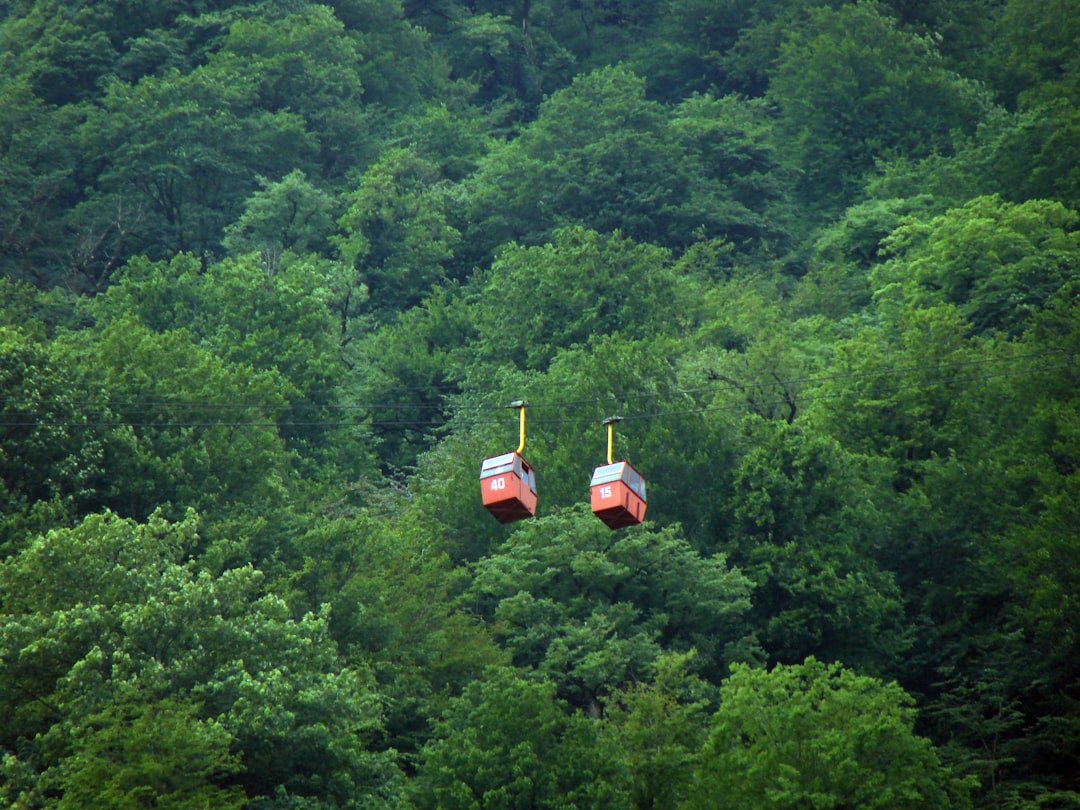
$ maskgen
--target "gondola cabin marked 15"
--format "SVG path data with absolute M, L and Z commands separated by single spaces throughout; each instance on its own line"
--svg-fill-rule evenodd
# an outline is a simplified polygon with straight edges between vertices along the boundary
M 646 479 L 626 461 L 612 462 L 613 424 L 619 420 L 618 416 L 603 420 L 608 429 L 608 463 L 594 469 L 591 481 L 591 509 L 597 517 L 613 530 L 643 523 L 647 506 Z
M 525 402 L 519 401 L 509 406 L 520 411 L 520 442 L 516 451 L 482 460 L 480 475 L 480 484 L 483 506 L 501 523 L 508 523 L 535 515 L 537 503 L 536 473 L 521 455 L 525 442 Z

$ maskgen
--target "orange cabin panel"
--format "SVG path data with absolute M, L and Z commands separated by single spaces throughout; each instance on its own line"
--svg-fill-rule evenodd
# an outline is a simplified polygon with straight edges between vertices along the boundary
M 647 507 L 644 479 L 628 463 L 620 462 L 598 468 L 594 471 L 591 489 L 591 509 L 596 516 L 613 530 L 642 523 L 644 519 Z
M 484 460 L 481 467 L 480 483 L 483 506 L 501 523 L 507 523 L 534 516 L 536 511 L 537 499 L 535 473 L 525 460 L 517 453 L 510 453 Z

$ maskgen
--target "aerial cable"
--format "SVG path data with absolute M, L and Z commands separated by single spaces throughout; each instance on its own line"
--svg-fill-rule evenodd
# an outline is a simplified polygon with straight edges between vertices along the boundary
M 133 409 L 166 407 L 173 408 L 200 408 L 208 410 L 240 410 L 248 408 L 263 408 L 269 410 L 292 410 L 300 408 L 348 411 L 381 410 L 443 411 L 449 406 L 446 401 L 431 403 L 409 402 L 314 402 L 310 401 L 280 402 L 278 398 L 288 398 L 287 393 L 273 399 L 266 397 L 245 399 L 219 400 L 146 399 L 112 400 L 106 397 L 96 397 L 83 400 L 83 404 L 96 404 Z M 787 386 L 821 383 L 849 379 L 875 380 L 911 372 L 941 371 L 979 365 L 1014 363 L 1048 356 L 1068 354 L 1064 349 L 1048 349 L 1043 351 L 1007 356 L 976 358 L 923 365 L 900 366 L 870 372 L 856 371 L 822 374 L 813 373 L 781 380 Z M 719 380 L 709 385 L 690 388 L 673 388 L 662 391 L 614 391 L 601 396 L 572 400 L 536 401 L 533 406 L 545 409 L 594 405 L 598 406 L 616 400 L 639 400 L 702 394 L 730 389 L 731 381 Z M 394 387 L 394 393 L 428 393 L 439 390 L 439 385 L 428 388 Z M 456 387 L 448 396 L 476 397 L 474 393 Z M 307 393 L 340 393 L 340 389 L 318 389 Z M 0 397 L 0 405 L 11 400 Z
M 465 415 L 460 411 L 444 421 L 422 420 L 266 420 L 171 420 L 158 422 L 121 419 L 93 422 L 78 420 L 35 420 L 19 416 L 0 423 L 0 427 L 120 427 L 125 426 L 167 428 L 200 427 L 395 427 L 440 428 L 455 420 L 463 421 L 467 425 L 494 424 L 500 420 L 489 418 L 460 418 Z M 744 410 L 748 403 L 741 401 L 708 406 L 625 414 L 623 419 L 628 421 L 679 415 Z M 947 383 L 974 382 L 1020 376 L 1033 373 L 1031 369 L 1027 370 L 958 377 L 945 381 L 929 381 L 920 385 L 900 386 L 886 393 L 894 395 L 910 391 L 923 391 Z M 589 417 L 534 417 L 533 421 L 538 424 L 552 425 L 563 424 L 583 424 L 593 420 Z M 799 396 L 798 402 L 805 403 L 841 398 L 857 393 L 851 389 L 843 391 Z M 755 404 L 762 406 L 783 406 L 789 402 L 780 397 L 764 398 Z M 1068 369 L 1071 363 L 1044 369 L 1048 371 Z
M 15 414 L 0 423 L 0 428 L 83 428 L 90 429 L 139 428 L 174 429 L 197 428 L 271 428 L 280 429 L 303 428 L 399 428 L 437 431 L 499 423 L 498 419 L 480 416 L 485 408 L 471 405 L 472 416 L 460 410 L 443 420 L 393 419 L 329 420 L 186 420 L 170 419 L 157 422 L 150 420 L 119 419 L 94 421 L 63 419 L 41 421 Z M 625 414 L 622 418 L 626 421 L 633 421 L 744 410 L 748 407 L 763 408 L 781 407 L 791 404 L 785 397 L 774 396 L 755 401 L 744 401 L 673 409 L 669 408 Z M 1048 367 L 1024 369 L 990 374 L 956 377 L 945 380 L 929 380 L 921 384 L 896 387 L 880 395 L 895 395 L 910 391 L 926 391 L 944 384 L 963 383 L 1047 373 L 1072 368 L 1071 362 Z M 850 389 L 825 393 L 800 395 L 797 401 L 800 405 L 838 399 L 859 392 Z M 533 417 L 534 423 L 555 426 L 559 424 L 584 424 L 594 420 L 589 417 Z
M 373 427 L 431 429 L 444 429 L 456 422 L 469 426 L 496 423 L 496 419 L 482 416 L 486 411 L 485 407 L 472 403 L 462 407 L 447 402 L 438 409 L 447 416 L 443 419 L 278 419 L 227 420 L 223 419 L 178 419 L 174 413 L 161 421 L 144 418 L 120 418 L 96 421 L 63 419 L 42 421 L 33 418 L 33 412 L 13 411 L 5 421 L 0 421 L 0 428 L 55 427 L 113 428 L 126 426 L 163 429 L 224 427 L 311 428 Z M 784 397 L 767 395 L 756 401 L 728 402 L 713 406 L 703 405 L 679 409 L 668 408 L 642 412 L 628 412 L 624 417 L 627 421 L 715 412 L 744 410 L 750 405 L 762 408 L 782 407 L 791 403 Z M 922 391 L 941 385 L 974 382 L 1062 370 L 1072 367 L 1071 355 L 1067 362 L 1048 367 L 952 377 L 944 380 L 928 380 L 921 384 L 898 386 L 880 396 L 895 395 L 908 391 Z M 715 392 L 730 389 L 729 385 L 721 388 L 677 389 L 660 393 L 561 402 L 537 403 L 536 410 L 558 411 L 569 404 L 609 404 L 613 398 L 624 401 L 657 399 L 662 396 L 687 397 L 692 393 Z M 534 423 L 547 425 L 582 424 L 593 421 L 592 416 L 545 416 L 533 416 Z M 853 388 L 840 391 L 799 395 L 797 402 L 802 404 L 846 397 L 858 393 Z M 210 410 L 227 410 L 230 403 L 187 401 L 179 408 L 176 403 L 161 402 L 169 410 L 196 410 L 201 407 Z M 399 407 L 391 403 L 358 403 L 338 410 L 364 411 L 374 404 L 390 411 Z M 873 381 L 890 375 L 838 375 L 818 380 L 847 378 Z M 1043 352 L 1014 359 L 1029 359 L 1063 352 Z M 941 366 L 913 367 L 908 370 L 933 371 Z M 157 410 L 135 409 L 136 414 L 149 416 Z M 300 410 L 292 408 L 273 408 L 267 410 L 280 411 Z M 524 429 L 524 411 L 522 407 L 520 420 Z

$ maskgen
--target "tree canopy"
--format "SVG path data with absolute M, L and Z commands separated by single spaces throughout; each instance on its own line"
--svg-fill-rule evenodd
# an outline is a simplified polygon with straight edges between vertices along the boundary
M 0 5 L 0 805 L 29 810 L 88 807 L 289 810 L 388 807 L 1072 807 L 1080 803 L 1080 513 L 1080 61 L 1078 0 L 664 0 L 273 0 L 269 2 L 12 0 Z M 520 447 L 517 401 L 527 402 L 524 456 L 535 473 L 537 514 L 504 526 L 480 504 L 480 462 Z M 590 475 L 610 457 L 640 473 L 648 520 L 613 531 L 590 512 Z

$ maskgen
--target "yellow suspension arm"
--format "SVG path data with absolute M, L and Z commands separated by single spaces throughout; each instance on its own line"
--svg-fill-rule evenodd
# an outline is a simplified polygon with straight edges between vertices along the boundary
M 519 400 L 511 403 L 508 407 L 519 410 L 520 417 L 519 444 L 515 453 L 520 454 L 524 451 L 526 439 L 526 408 L 528 404 L 525 400 Z
M 602 424 L 607 425 L 607 464 L 613 464 L 613 436 L 614 424 L 621 421 L 621 417 L 613 416 L 603 420 Z

